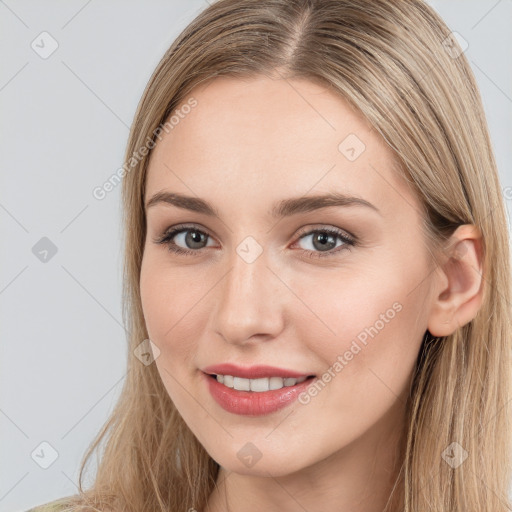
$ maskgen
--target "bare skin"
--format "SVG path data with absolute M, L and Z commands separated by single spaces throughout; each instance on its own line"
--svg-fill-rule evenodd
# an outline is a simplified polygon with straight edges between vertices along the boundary
M 446 336 L 475 317 L 481 303 L 480 251 L 479 234 L 471 225 L 457 229 L 444 256 L 446 264 L 435 268 L 422 229 L 419 199 L 392 168 L 394 155 L 370 125 L 333 92 L 311 81 L 262 78 L 247 80 L 220 78 L 191 92 L 198 105 L 156 144 L 149 164 L 145 202 L 158 192 L 167 191 L 204 199 L 218 209 L 218 218 L 160 202 L 147 209 L 147 232 L 141 274 L 141 296 L 148 333 L 161 352 L 155 361 L 167 391 L 190 429 L 221 468 L 216 487 L 204 512 L 278 510 L 282 512 L 302 510 L 381 512 L 387 501 L 397 469 L 396 453 L 404 422 L 404 405 L 421 342 L 427 328 L 435 336 Z M 244 366 L 267 364 L 321 377 L 371 325 L 375 328 L 361 348 L 307 404 L 297 401 L 274 413 L 255 417 L 234 414 L 221 408 L 210 396 L 200 368 L 228 361 Z M 330 206 L 277 219 L 270 216 L 270 208 L 285 198 L 320 195 L 333 191 L 363 198 L 376 208 L 360 205 Z M 173 236 L 174 244 L 194 254 L 176 254 L 154 241 L 172 227 L 185 222 L 189 231 Z M 249 264 L 236 250 L 249 235 L 255 240 L 248 250 L 264 250 Z M 260 459 L 250 467 L 237 454 L 249 442 Z M 356 237 L 355 245 L 348 244 L 336 234 L 319 241 L 323 227 Z M 202 240 L 195 230 L 206 233 Z

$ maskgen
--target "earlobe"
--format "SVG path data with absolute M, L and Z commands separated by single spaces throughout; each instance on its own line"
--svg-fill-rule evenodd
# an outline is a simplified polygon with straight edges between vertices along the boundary
M 476 315 L 482 304 L 484 281 L 482 277 L 483 248 L 481 235 L 476 227 L 472 225 L 463 225 L 458 227 L 449 240 L 446 249 L 441 267 L 437 269 L 434 279 L 436 279 L 435 288 L 428 324 L 428 329 L 432 335 L 437 337 L 448 336 L 471 321 Z

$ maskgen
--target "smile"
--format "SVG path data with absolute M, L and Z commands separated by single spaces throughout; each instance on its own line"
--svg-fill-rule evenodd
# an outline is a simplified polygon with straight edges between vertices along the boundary
M 227 375 L 203 373 L 203 378 L 212 397 L 222 408 L 233 414 L 255 416 L 270 414 L 290 405 L 294 402 L 303 391 L 316 380 L 316 376 L 284 377 L 263 377 L 251 379 Z
M 272 390 L 277 390 L 286 387 L 293 386 L 304 381 L 309 377 L 305 376 L 298 378 L 266 377 L 264 378 L 250 379 L 228 375 L 214 375 L 217 381 L 227 387 L 240 391 L 265 392 Z

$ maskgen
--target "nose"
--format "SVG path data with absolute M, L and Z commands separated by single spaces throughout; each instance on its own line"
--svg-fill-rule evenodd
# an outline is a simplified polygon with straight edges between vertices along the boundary
M 291 295 L 284 285 L 276 276 L 277 271 L 269 266 L 264 252 L 254 261 L 248 262 L 234 250 L 228 264 L 229 269 L 215 289 L 214 300 L 214 309 L 211 319 L 215 333 L 221 336 L 228 343 L 239 345 L 253 343 L 257 340 L 269 340 L 278 337 L 283 328 L 284 322 L 286 294 Z

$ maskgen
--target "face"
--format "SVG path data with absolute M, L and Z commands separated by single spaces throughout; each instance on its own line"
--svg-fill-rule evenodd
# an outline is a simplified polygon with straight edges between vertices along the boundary
M 393 154 L 371 126 L 338 95 L 313 81 L 263 78 L 249 79 L 218 78 L 190 93 L 197 103 L 164 135 L 152 152 L 146 184 L 145 204 L 158 193 L 176 194 L 147 207 L 147 230 L 140 280 L 142 305 L 149 337 L 161 352 L 155 362 L 166 389 L 185 422 L 215 461 L 228 470 L 246 474 L 283 475 L 299 471 L 358 445 L 376 443 L 397 430 L 421 341 L 428 324 L 430 258 L 422 230 L 419 200 L 393 169 Z M 312 202 L 312 198 L 331 194 L 335 199 Z M 304 382 L 282 379 L 286 376 L 308 377 Z M 222 384 L 209 374 L 226 375 Z M 227 362 L 235 367 L 210 368 Z M 191 197 L 194 201 L 177 200 L 178 195 Z

